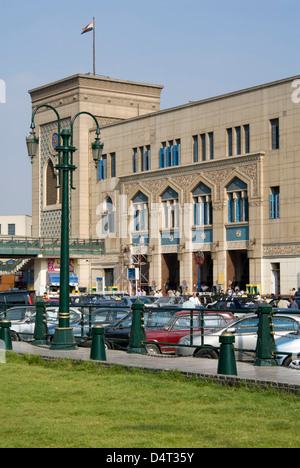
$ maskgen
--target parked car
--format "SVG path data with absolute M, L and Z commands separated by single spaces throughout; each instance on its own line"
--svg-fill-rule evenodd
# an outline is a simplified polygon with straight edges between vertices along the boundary
M 8 311 L 0 313 L 0 318 L 3 319 L 5 318 L 11 322 L 11 329 L 10 327 L 12 341 L 32 341 L 34 333 L 35 328 L 36 312 L 36 308 L 33 306 L 22 306 L 18 307 L 14 307 L 7 310 Z M 56 328 L 58 325 L 58 307 L 53 308 L 49 307 L 51 308 L 47 308 L 47 324 Z M 71 322 L 81 317 L 81 314 L 75 309 L 70 308 L 70 322 Z
M 222 310 L 229 309 L 235 313 L 233 314 L 237 317 L 243 316 L 244 314 L 253 313 L 254 310 L 257 310 L 262 301 L 259 302 L 249 298 L 237 297 L 232 298 L 228 298 L 211 303 L 207 305 L 207 309 Z
M 168 297 L 163 297 L 157 298 L 157 300 L 153 303 L 160 307 L 164 307 L 172 305 L 181 304 L 183 304 L 184 300 L 184 297 L 182 296 L 166 296 Z
M 176 347 L 175 354 L 179 356 L 191 356 L 203 358 L 217 359 L 219 355 L 219 351 L 210 347 L 219 348 L 220 345 L 219 338 L 224 332 L 229 332 L 235 334 L 235 341 L 234 345 L 235 349 L 256 351 L 258 324 L 259 319 L 257 315 L 250 314 L 229 324 L 225 327 L 213 333 L 204 333 L 204 347 L 201 349 L 201 336 L 199 335 L 193 337 L 193 342 L 194 348 L 184 347 Z M 277 314 L 273 319 L 275 338 L 275 342 L 281 336 L 300 330 L 300 315 Z M 185 336 L 179 340 L 179 345 L 190 345 L 191 341 L 190 336 Z
M 70 325 L 73 329 L 73 336 L 78 346 L 87 344 L 91 346 L 91 330 L 93 326 L 97 325 L 101 325 L 105 327 L 111 326 L 118 322 L 127 315 L 131 311 L 127 308 L 120 308 L 112 307 L 110 308 L 105 308 L 97 309 L 90 313 L 80 314 L 80 313 L 75 317 L 70 316 Z M 54 335 L 57 324 L 53 324 L 48 327 L 48 333 L 50 341 Z
M 131 332 L 132 320 L 132 310 L 128 315 L 114 325 L 115 326 L 105 328 L 104 335 L 105 340 L 107 348 L 112 349 L 123 349 L 128 347 Z M 146 309 L 144 313 L 144 322 L 146 329 L 149 328 L 160 328 L 167 324 L 176 311 L 171 309 L 166 311 L 152 309 Z
M 29 305 L 35 305 L 36 303 L 36 295 L 35 291 L 17 290 L 13 290 L 15 291 L 10 291 L 0 292 L 0 311 L 7 310 L 8 306 Z
M 175 353 L 175 348 L 174 344 L 177 344 L 181 338 L 191 331 L 191 311 L 184 311 L 176 313 L 164 327 L 157 329 L 150 329 L 146 330 L 146 341 L 153 341 L 159 343 L 157 344 L 146 344 L 145 346 L 148 354 Z M 203 314 L 198 310 L 192 311 L 193 325 L 193 332 L 199 332 L 202 326 L 206 331 L 208 330 L 212 331 L 224 327 L 229 322 L 233 321 L 234 317 L 230 312 L 217 312 L 204 310 Z M 160 343 L 171 343 L 166 345 L 158 344 Z M 203 324 L 202 321 L 202 317 L 203 316 Z
M 145 307 L 158 307 L 158 305 L 154 302 L 158 299 L 156 297 L 152 296 L 131 296 L 125 297 L 125 296 L 121 298 L 122 301 L 126 306 L 131 307 L 132 304 L 138 300 L 139 300 L 144 303 Z
M 300 331 L 296 331 L 281 337 L 276 340 L 276 349 L 278 353 L 276 357 L 279 364 L 288 367 L 292 361 L 300 358 Z M 289 353 L 292 355 L 282 354 L 279 353 Z

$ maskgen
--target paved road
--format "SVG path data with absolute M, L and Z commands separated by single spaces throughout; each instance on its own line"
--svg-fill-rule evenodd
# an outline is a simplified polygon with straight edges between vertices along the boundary
M 134 367 L 152 370 L 177 370 L 185 374 L 197 375 L 199 379 L 205 379 L 209 378 L 218 381 L 226 381 L 237 384 L 242 381 L 250 384 L 269 385 L 276 388 L 289 390 L 300 394 L 300 370 L 295 370 L 282 367 L 259 367 L 247 362 L 237 362 L 237 376 L 222 376 L 217 373 L 218 365 L 218 360 L 198 359 L 191 357 L 176 357 L 152 356 L 136 354 L 130 354 L 124 351 L 107 350 L 106 355 L 106 361 L 100 361 L 105 364 L 120 365 L 128 367 Z M 39 355 L 45 358 L 61 358 L 85 360 L 90 360 L 90 348 L 78 348 L 77 350 L 67 351 L 51 350 L 47 347 L 38 347 L 27 343 L 17 342 L 13 342 L 13 351 L 22 354 L 26 353 L 30 354 Z

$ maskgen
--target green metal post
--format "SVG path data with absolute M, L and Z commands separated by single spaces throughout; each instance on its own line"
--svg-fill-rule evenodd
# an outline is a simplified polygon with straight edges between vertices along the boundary
M 131 332 L 130 336 L 129 345 L 127 351 L 129 353 L 146 354 L 146 351 L 144 343 L 146 340 L 146 335 L 144 321 L 144 313 L 145 307 L 142 301 L 138 300 L 131 306 L 133 314 Z
M 65 129 L 61 130 L 61 122 L 60 117 L 56 109 L 48 104 L 41 104 L 33 111 L 31 125 L 32 132 L 30 136 L 26 138 L 28 150 L 28 154 L 32 162 L 37 155 L 39 139 L 35 136 L 35 126 L 34 122 L 35 116 L 38 110 L 45 107 L 54 111 L 56 115 L 58 123 L 58 139 L 59 143 L 55 150 L 58 152 L 58 163 L 56 166 L 59 172 L 59 183 L 57 189 L 62 185 L 61 241 L 60 299 L 59 308 L 59 325 L 56 329 L 50 349 L 63 349 L 68 350 L 77 349 L 73 334 L 73 330 L 70 326 L 69 299 L 69 198 L 70 186 L 73 190 L 73 172 L 76 168 L 73 164 L 73 153 L 77 150 L 73 146 L 73 127 L 76 119 L 82 114 L 86 114 L 90 116 L 94 119 L 96 126 L 96 138 L 92 146 L 93 158 L 96 168 L 101 157 L 103 146 L 99 138 L 100 132 L 99 124 L 95 116 L 88 112 L 82 111 L 76 114 L 71 121 L 70 130 Z
M 276 348 L 273 329 L 274 325 L 272 321 L 272 307 L 266 303 L 259 307 L 258 310 L 259 321 L 258 326 L 258 335 L 256 351 L 256 359 L 254 365 L 257 366 L 263 366 L 267 367 L 278 366 L 278 363 L 276 359 Z
M 106 361 L 106 355 L 104 339 L 104 330 L 103 326 L 99 325 L 97 325 L 93 327 L 92 332 L 92 343 L 90 357 L 91 360 L 95 360 Z
M 34 334 L 34 339 L 33 344 L 36 345 L 46 345 L 47 343 L 47 320 L 45 302 L 41 300 L 37 302 L 36 307 L 36 316 Z
M 4 349 L 7 350 L 13 350 L 11 336 L 10 332 L 11 322 L 5 319 L 0 322 L 0 342 L 1 340 L 4 344 Z
M 63 141 L 61 147 L 57 147 L 57 151 L 62 152 L 63 156 L 62 162 L 55 167 L 60 170 L 63 176 L 59 178 L 62 182 L 62 203 L 61 226 L 61 254 L 60 277 L 60 290 L 59 313 L 59 326 L 55 331 L 54 337 L 51 345 L 51 349 L 66 349 L 71 350 L 77 348 L 73 333 L 73 329 L 69 326 L 70 319 L 69 306 L 69 186 L 70 176 L 69 172 L 73 171 L 76 167 L 69 163 L 69 153 L 76 150 L 68 144 L 72 133 L 68 130 L 62 130 L 61 135 Z
M 220 353 L 218 367 L 218 374 L 227 375 L 237 375 L 237 370 L 235 356 L 234 346 L 235 340 L 235 336 L 230 333 L 224 333 L 218 338 L 221 344 L 220 349 Z

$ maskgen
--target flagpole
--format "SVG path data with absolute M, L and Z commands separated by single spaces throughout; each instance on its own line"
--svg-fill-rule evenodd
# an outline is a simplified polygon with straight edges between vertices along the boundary
M 95 16 L 93 19 L 93 73 L 94 77 L 96 75 L 95 68 Z

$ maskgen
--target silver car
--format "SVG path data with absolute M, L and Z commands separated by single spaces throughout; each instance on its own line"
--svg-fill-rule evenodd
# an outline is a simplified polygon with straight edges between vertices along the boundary
M 0 318 L 1 320 L 5 318 L 11 322 L 10 332 L 12 341 L 32 341 L 34 333 L 35 328 L 36 306 L 20 306 L 11 308 L 6 311 L 1 313 Z M 46 311 L 47 317 L 47 321 L 48 325 L 58 327 L 58 307 L 49 307 Z M 70 321 L 78 320 L 82 317 L 80 313 L 76 308 L 70 308 Z
M 300 359 L 300 333 L 298 330 L 297 332 L 293 332 L 279 338 L 276 342 L 277 356 L 277 360 L 279 364 L 288 367 L 292 361 Z M 279 353 L 290 353 L 288 354 L 281 354 Z
M 253 350 L 254 353 L 256 349 L 257 340 L 258 322 L 259 320 L 257 315 L 251 314 L 227 325 L 227 326 L 213 333 L 204 333 L 204 347 L 202 347 L 202 342 L 201 335 L 198 334 L 193 337 L 193 347 L 176 347 L 175 354 L 179 356 L 190 356 L 214 359 L 217 359 L 219 355 L 218 349 L 212 349 L 209 347 L 218 348 L 220 347 L 219 337 L 225 332 L 229 332 L 235 334 L 235 339 L 234 348 L 240 350 Z M 275 343 L 279 338 L 292 332 L 300 332 L 300 315 L 277 314 L 273 319 L 275 338 Z M 179 344 L 182 345 L 191 345 L 191 337 L 188 335 L 180 339 Z

